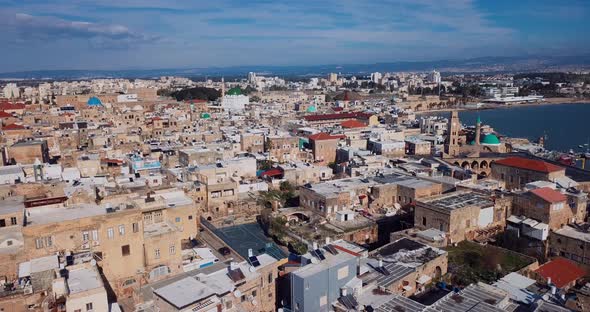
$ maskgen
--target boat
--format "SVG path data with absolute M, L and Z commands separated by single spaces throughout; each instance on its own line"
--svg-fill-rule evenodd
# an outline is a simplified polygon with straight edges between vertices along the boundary
M 584 153 L 583 155 L 586 159 L 590 159 L 590 153 L 588 152 Z
M 572 148 L 571 150 L 570 148 L 569 153 L 570 155 L 574 155 L 575 154 Z
M 563 154 L 558 158 L 558 162 L 562 164 L 567 166 L 571 166 L 575 165 L 575 157 L 574 159 L 571 155 Z
M 581 144 L 577 146 L 580 148 L 583 148 L 585 146 Z

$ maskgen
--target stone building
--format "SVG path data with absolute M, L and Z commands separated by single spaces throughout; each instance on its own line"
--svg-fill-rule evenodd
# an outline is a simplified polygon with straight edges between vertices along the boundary
M 197 225 L 197 210 L 193 201 L 181 191 L 173 190 L 161 190 L 146 196 L 121 195 L 116 197 L 110 197 L 98 204 L 92 203 L 72 203 L 65 201 L 60 204 L 45 204 L 29 202 L 25 212 L 27 221 L 23 228 L 24 244 L 28 251 L 27 256 L 33 258 L 57 253 L 78 255 L 89 254 L 97 260 L 113 289 L 119 293 L 124 293 L 127 288 L 137 287 L 141 280 L 152 281 L 160 279 L 170 274 L 182 271 L 184 256 L 182 252 L 183 241 L 193 238 L 198 234 Z
M 508 206 L 503 204 L 503 200 L 498 198 L 492 198 L 492 196 L 470 191 L 460 191 L 431 198 L 418 202 L 415 208 L 414 219 L 415 228 L 424 229 L 434 228 L 446 233 L 449 243 L 455 243 L 472 238 L 476 235 L 477 230 L 488 229 L 497 226 L 503 227 L 506 219 Z
M 491 174 L 493 178 L 502 182 L 507 190 L 520 189 L 528 183 L 536 181 L 549 181 L 554 182 L 561 178 L 565 178 L 565 168 L 560 167 L 540 160 L 530 159 L 519 157 L 509 157 L 495 161 L 491 165 L 492 170 Z
M 315 162 L 327 164 L 336 161 L 336 149 L 337 149 L 339 140 L 344 139 L 344 136 L 336 135 L 332 135 L 325 133 L 319 133 L 309 136 L 309 140 Z
M 241 150 L 251 153 L 260 153 L 264 152 L 264 135 L 261 133 L 244 133 L 240 135 Z
M 36 160 L 45 163 L 49 162 L 50 158 L 48 145 L 46 140 L 27 140 L 23 141 L 19 141 L 8 148 L 7 156 L 4 163 L 27 164 L 34 164 Z
M 270 160 L 275 161 L 282 163 L 297 160 L 299 152 L 299 138 L 292 136 L 271 135 L 266 137 L 265 146 L 265 152 L 269 153 Z
M 586 268 L 590 268 L 590 224 L 585 223 L 583 224 L 576 224 L 566 225 L 560 229 L 555 230 L 550 233 L 548 246 L 549 246 L 548 256 L 553 257 L 561 257 L 569 259 L 577 263 L 582 265 Z
M 547 187 L 544 187 L 531 190 L 515 197 L 513 208 L 513 214 L 526 217 L 531 218 L 549 225 L 550 230 L 556 230 L 571 222 L 575 221 L 574 214 L 570 205 L 568 205 L 566 196 L 560 192 Z

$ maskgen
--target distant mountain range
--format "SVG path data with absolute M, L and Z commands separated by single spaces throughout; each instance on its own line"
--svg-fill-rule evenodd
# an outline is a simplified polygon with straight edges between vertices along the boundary
M 511 57 L 485 57 L 457 60 L 419 61 L 411 61 L 365 64 L 358 64 L 298 66 L 242 66 L 198 68 L 157 69 L 143 70 L 47 70 L 0 73 L 0 79 L 7 80 L 18 80 L 39 79 L 56 80 L 106 78 L 153 78 L 163 76 L 171 76 L 194 77 L 198 78 L 223 76 L 232 77 L 244 76 L 249 72 L 254 72 L 266 75 L 289 77 L 321 76 L 333 72 L 340 73 L 344 75 L 367 75 L 373 72 L 428 71 L 435 69 L 444 73 L 491 73 L 577 70 L 590 68 L 590 55 L 579 55 L 577 56 L 533 56 Z

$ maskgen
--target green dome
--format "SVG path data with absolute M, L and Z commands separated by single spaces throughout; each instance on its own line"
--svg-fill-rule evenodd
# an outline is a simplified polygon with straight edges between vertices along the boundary
M 241 95 L 242 93 L 242 92 L 241 88 L 237 87 L 236 87 L 234 88 L 233 88 L 229 90 L 228 90 L 226 94 L 229 95 Z
M 313 106 L 309 106 L 306 111 L 309 113 L 317 112 L 317 110 L 316 106 L 312 105 Z
M 481 144 L 495 145 L 499 145 L 501 143 L 497 136 L 493 134 L 488 134 L 484 136 L 483 140 L 481 140 Z
M 212 116 L 208 113 L 204 113 L 206 112 L 203 113 L 202 112 L 200 117 L 203 119 L 210 119 L 211 117 Z

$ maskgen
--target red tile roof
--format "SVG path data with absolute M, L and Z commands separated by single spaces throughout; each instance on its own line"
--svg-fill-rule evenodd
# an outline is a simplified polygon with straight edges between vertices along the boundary
M 537 269 L 536 272 L 546 279 L 551 278 L 551 282 L 558 288 L 562 288 L 567 285 L 585 276 L 586 272 L 574 262 L 568 259 L 562 258 L 557 258 L 544 264 Z
M 566 201 L 567 199 L 565 195 L 559 192 L 548 187 L 544 187 L 542 188 L 534 189 L 530 191 L 533 194 L 548 202 L 553 203 L 557 203 Z
M 331 140 L 342 139 L 346 137 L 345 135 L 332 135 L 327 133 L 321 132 L 319 133 L 317 133 L 310 136 L 309 137 L 310 140 L 318 141 L 323 140 Z
M 0 110 L 4 110 L 2 111 L 9 110 L 16 110 L 25 109 L 25 104 L 21 103 L 17 103 L 15 104 L 8 102 L 3 102 L 1 103 L 0 104 Z
M 3 127 L 2 126 L 2 130 L 20 130 L 25 129 L 25 126 L 16 124 L 10 124 Z
M 351 119 L 353 120 L 348 120 L 341 123 L 341 126 L 344 128 L 363 128 L 367 126 L 363 123 L 355 119 Z
M 0 118 L 8 118 L 13 117 L 13 115 L 1 110 L 0 111 Z
M 307 121 L 314 121 L 331 120 L 346 119 L 363 118 L 367 118 L 373 115 L 371 115 L 371 114 L 359 112 L 348 112 L 350 113 L 345 113 L 325 114 L 309 115 L 302 117 Z
M 501 159 L 495 162 L 497 164 L 512 167 L 535 171 L 541 172 L 548 173 L 564 170 L 564 168 L 543 161 L 537 160 L 518 157 L 509 157 L 507 158 Z
M 281 169 L 277 168 L 273 168 L 266 171 L 261 174 L 262 177 L 266 176 L 270 177 L 274 177 L 279 176 L 283 174 L 283 172 Z

